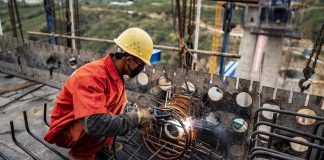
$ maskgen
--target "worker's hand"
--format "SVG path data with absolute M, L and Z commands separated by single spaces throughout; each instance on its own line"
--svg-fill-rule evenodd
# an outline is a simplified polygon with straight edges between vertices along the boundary
M 145 127 L 143 128 L 150 126 L 151 123 L 153 123 L 151 122 L 155 120 L 155 117 L 150 113 L 152 113 L 151 108 L 147 108 L 149 109 L 139 109 L 137 113 L 138 115 L 138 123 L 139 127 Z

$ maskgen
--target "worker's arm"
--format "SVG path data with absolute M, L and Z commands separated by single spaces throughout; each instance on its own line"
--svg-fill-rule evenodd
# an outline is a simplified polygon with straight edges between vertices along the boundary
M 86 133 L 90 135 L 97 136 L 115 136 L 124 135 L 128 133 L 130 131 L 134 129 L 138 126 L 138 114 L 135 112 L 129 112 L 119 115 L 99 114 L 90 115 L 80 119 L 81 123 L 84 127 Z

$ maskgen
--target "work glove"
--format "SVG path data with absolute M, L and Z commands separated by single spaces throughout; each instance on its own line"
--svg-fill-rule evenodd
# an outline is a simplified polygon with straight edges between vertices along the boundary
M 138 117 L 138 126 L 141 127 L 146 128 L 144 127 L 149 127 L 153 120 L 154 121 L 156 120 L 154 116 L 150 113 L 152 113 L 151 108 L 147 108 L 149 109 L 140 109 L 137 111 Z

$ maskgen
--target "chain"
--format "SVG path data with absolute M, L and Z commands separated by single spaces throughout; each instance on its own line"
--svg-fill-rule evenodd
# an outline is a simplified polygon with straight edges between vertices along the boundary
M 191 66 L 192 57 L 192 53 L 187 54 L 188 52 L 188 45 L 190 49 L 191 47 L 192 49 L 192 36 L 194 32 L 195 28 L 195 17 L 196 5 L 196 0 L 175 0 L 175 7 L 171 9 L 173 10 L 173 26 L 176 33 L 179 44 L 180 51 L 179 52 L 179 66 L 181 67 L 190 68 Z M 187 9 L 189 10 L 188 17 L 188 25 L 186 26 Z M 186 44 L 185 42 L 186 34 L 186 30 L 187 28 L 188 38 L 187 36 L 188 40 Z M 175 25 L 176 27 L 176 20 L 178 20 L 178 34 L 177 31 Z M 189 2 L 189 8 L 187 8 L 187 2 Z M 174 6 L 173 0 L 172 2 L 172 7 Z
M 181 30 L 183 37 L 181 38 L 185 38 L 185 31 L 186 19 L 186 15 L 187 11 L 186 13 L 187 7 L 187 0 L 183 0 L 182 3 L 183 1 L 182 6 L 182 18 L 181 16 L 182 21 L 182 25 L 181 28 L 182 26 Z
M 324 40 L 324 24 L 322 24 L 320 31 L 318 33 L 317 38 L 315 42 L 311 53 L 307 63 L 306 67 L 310 67 L 310 64 L 314 55 L 315 54 L 316 54 L 315 56 L 315 60 L 314 60 L 312 68 L 315 70 L 317 61 L 318 59 L 319 53 L 320 55 L 321 50 Z
M 311 84 L 304 85 L 303 83 L 309 80 L 311 77 L 315 72 L 316 65 L 319 55 L 320 55 L 322 46 L 324 42 L 324 24 L 322 24 L 321 28 L 317 35 L 317 39 L 316 39 L 311 53 L 307 63 L 303 71 L 304 77 L 304 78 L 300 80 L 298 84 L 300 89 L 301 89 L 301 92 L 303 92 L 309 88 Z M 315 53 L 315 56 L 314 61 L 312 66 L 311 68 L 310 64 L 314 56 Z
M 195 17 L 196 13 L 195 15 L 196 7 L 196 1 L 194 0 L 190 0 L 189 13 L 189 21 L 187 30 L 188 32 L 189 37 L 188 38 L 190 42 L 192 40 L 192 36 L 194 32 L 195 28 Z
M 175 14 L 177 14 L 176 9 L 177 11 L 177 6 L 178 0 L 176 0 L 176 2 L 174 5 L 174 0 L 171 0 L 172 4 L 172 9 L 173 15 L 172 13 L 173 23 L 173 27 L 176 37 L 176 38 L 179 43 L 179 39 L 178 34 L 179 34 L 177 29 L 176 28 L 176 23 L 177 23 L 176 19 L 177 15 Z

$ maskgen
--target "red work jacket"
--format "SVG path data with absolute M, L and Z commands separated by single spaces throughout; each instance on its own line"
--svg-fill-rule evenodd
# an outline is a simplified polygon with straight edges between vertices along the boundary
M 51 114 L 51 122 L 49 132 L 45 135 L 44 139 L 48 142 L 53 144 L 54 143 L 58 146 L 72 149 L 68 152 L 76 159 L 94 159 L 95 153 L 107 144 L 111 143 L 111 138 L 99 136 L 93 136 L 87 135 L 79 119 L 90 115 L 103 113 L 116 115 L 122 113 L 126 104 L 125 83 L 119 75 L 112 61 L 111 57 L 108 55 L 104 58 L 94 61 L 83 66 L 78 69 L 71 75 L 62 88 L 55 102 L 53 110 Z

